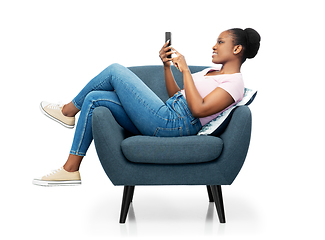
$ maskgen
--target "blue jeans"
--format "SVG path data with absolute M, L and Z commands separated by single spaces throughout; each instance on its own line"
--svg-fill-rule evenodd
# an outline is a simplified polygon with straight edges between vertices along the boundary
M 76 128 L 73 142 L 70 153 L 74 155 L 84 156 L 92 141 L 92 113 L 95 108 L 101 106 L 107 107 L 112 113 L 117 122 L 124 128 L 134 134 L 140 134 L 149 136 L 166 137 L 178 137 L 182 136 L 195 135 L 202 127 L 199 119 L 192 116 L 184 96 L 179 92 L 169 99 L 165 103 L 130 70 L 118 64 L 112 64 L 89 82 L 73 100 L 73 104 L 80 110 L 80 114 Z

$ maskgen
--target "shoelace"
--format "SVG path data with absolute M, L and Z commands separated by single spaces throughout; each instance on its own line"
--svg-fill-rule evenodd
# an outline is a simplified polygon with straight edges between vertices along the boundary
M 58 103 L 52 103 L 48 105 L 47 104 L 47 108 L 53 109 L 53 110 L 62 108 L 64 104 L 60 102 Z
M 44 176 L 45 177 L 50 176 L 62 170 L 63 167 L 60 168 L 55 170 L 54 170 L 50 173 Z

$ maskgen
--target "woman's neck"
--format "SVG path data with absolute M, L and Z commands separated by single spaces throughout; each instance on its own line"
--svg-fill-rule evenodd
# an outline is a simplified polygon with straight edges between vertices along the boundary
M 233 62 L 228 62 L 224 64 L 223 64 L 219 72 L 219 74 L 229 74 L 240 73 L 241 65 L 241 63 Z

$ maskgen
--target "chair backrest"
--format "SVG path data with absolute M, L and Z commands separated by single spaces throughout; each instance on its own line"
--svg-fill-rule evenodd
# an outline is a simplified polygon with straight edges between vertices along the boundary
M 147 66 L 141 66 L 129 67 L 129 69 L 137 75 L 143 82 L 147 84 L 150 89 L 152 89 L 165 103 L 169 97 L 166 89 L 164 77 L 164 69 L 162 65 L 149 65 Z M 183 88 L 183 82 L 182 73 L 173 66 L 171 67 L 175 80 L 181 89 Z M 189 66 L 190 69 L 192 73 L 194 73 L 202 70 L 209 67 L 205 66 Z

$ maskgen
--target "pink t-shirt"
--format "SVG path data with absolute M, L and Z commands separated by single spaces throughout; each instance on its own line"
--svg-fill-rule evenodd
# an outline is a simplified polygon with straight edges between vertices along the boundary
M 204 76 L 211 70 L 220 70 L 222 66 L 218 67 L 208 68 L 196 73 L 192 74 L 193 79 L 196 87 L 202 98 L 206 97 L 211 92 L 218 87 L 222 88 L 230 94 L 234 100 L 234 103 L 222 111 L 217 113 L 200 119 L 201 124 L 203 126 L 215 118 L 230 107 L 242 100 L 244 93 L 244 84 L 243 79 L 241 73 L 227 74 L 223 74 L 212 76 Z M 181 92 L 186 99 L 186 97 L 184 88 Z

